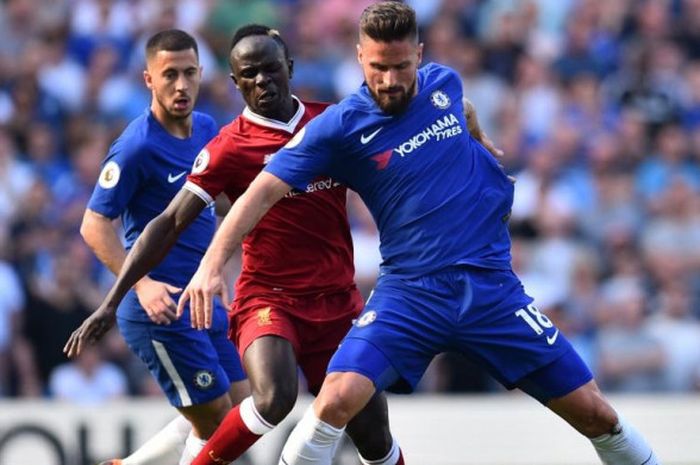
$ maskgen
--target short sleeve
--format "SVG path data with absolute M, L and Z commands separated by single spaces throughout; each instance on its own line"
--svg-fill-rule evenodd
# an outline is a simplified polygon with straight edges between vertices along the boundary
M 148 170 L 146 165 L 149 153 L 144 144 L 131 144 L 119 139 L 110 147 L 108 155 L 104 160 L 98 180 L 88 204 L 88 208 L 109 218 L 116 218 L 122 214 L 134 194 L 147 179 Z
M 195 159 L 191 172 L 184 187 L 198 196 L 209 205 L 221 193 L 228 190 L 238 177 L 239 174 L 235 168 L 234 144 L 230 137 L 219 133 L 202 149 Z
M 297 189 L 305 190 L 308 183 L 321 174 L 334 176 L 337 171 L 339 149 L 342 144 L 342 132 L 341 115 L 337 106 L 331 106 L 326 111 L 309 122 L 306 126 L 302 127 L 288 143 L 274 155 L 265 170 Z

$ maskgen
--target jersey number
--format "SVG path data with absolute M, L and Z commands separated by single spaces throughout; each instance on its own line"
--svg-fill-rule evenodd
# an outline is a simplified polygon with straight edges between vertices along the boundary
M 553 324 L 549 318 L 538 310 L 533 304 L 529 304 L 526 308 L 520 309 L 515 312 L 516 317 L 522 318 L 532 329 L 538 336 L 544 333 L 544 328 L 552 328 Z

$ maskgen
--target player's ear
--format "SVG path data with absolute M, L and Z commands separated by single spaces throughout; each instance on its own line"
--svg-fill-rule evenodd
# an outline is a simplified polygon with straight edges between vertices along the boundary
M 287 59 L 288 73 L 290 79 L 292 78 L 294 66 L 294 62 L 293 59 L 289 58 L 291 59 Z
M 229 75 L 232 80 L 237 88 L 239 88 L 236 77 L 235 77 L 234 73 L 230 73 Z
M 362 65 L 362 48 L 360 44 L 358 44 L 360 43 L 356 44 L 357 58 L 359 64 Z
M 152 83 L 152 77 L 148 71 L 146 70 L 143 71 L 143 76 L 145 84 L 148 89 L 152 89 L 153 84 Z
M 422 42 L 418 44 L 417 49 L 417 63 L 419 66 L 422 61 L 423 51 L 424 45 Z

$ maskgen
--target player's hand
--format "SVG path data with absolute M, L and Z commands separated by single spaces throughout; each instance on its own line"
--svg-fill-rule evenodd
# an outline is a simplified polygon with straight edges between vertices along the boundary
M 170 294 L 180 293 L 181 288 L 162 282 L 154 280 L 145 275 L 134 287 L 136 293 L 140 304 L 144 309 L 151 321 L 157 324 L 168 325 L 177 319 L 176 311 L 178 306 Z
M 84 348 L 97 342 L 113 327 L 116 321 L 116 309 L 108 307 L 103 303 L 94 313 L 84 320 L 80 327 L 73 331 L 63 349 L 68 358 L 78 357 Z
M 223 271 L 220 269 L 211 269 L 202 262 L 194 275 L 178 300 L 177 315 L 178 319 L 183 314 L 186 303 L 189 301 L 190 305 L 191 327 L 197 329 L 210 329 L 212 324 L 213 304 L 213 298 L 217 295 L 221 296 L 222 301 L 227 303 L 229 300 L 227 287 L 224 280 Z

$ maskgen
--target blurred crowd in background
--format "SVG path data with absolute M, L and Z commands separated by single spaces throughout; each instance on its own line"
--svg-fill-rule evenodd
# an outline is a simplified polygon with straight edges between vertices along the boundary
M 503 165 L 517 178 L 512 216 L 513 264 L 539 309 L 552 318 L 588 362 L 603 388 L 610 392 L 687 392 L 700 390 L 700 0 L 413 0 L 425 46 L 424 60 L 452 65 L 463 76 L 465 93 L 476 106 L 482 127 L 505 153 Z M 313 0 L 1 0 L 0 5 L 0 397 L 51 397 L 91 403 L 124 395 L 159 395 L 159 390 L 141 364 L 129 352 L 117 332 L 70 364 L 60 351 L 69 334 L 100 303 L 113 278 L 84 245 L 77 231 L 107 148 L 128 121 L 148 108 L 150 95 L 143 83 L 144 41 L 156 31 L 177 26 L 194 34 L 199 43 L 204 82 L 197 107 L 224 125 L 241 112 L 243 103 L 228 75 L 227 60 L 231 35 L 238 26 L 254 21 L 279 28 L 296 62 L 292 90 L 302 98 L 334 102 L 356 89 L 363 81 L 355 56 L 357 21 L 368 1 Z M 425 392 L 479 392 L 500 390 L 493 381 L 460 355 L 447 354 L 436 359 L 419 388 Z M 349 209 L 355 244 L 357 280 L 365 296 L 373 285 L 380 259 L 375 224 L 356 196 L 349 196 Z

